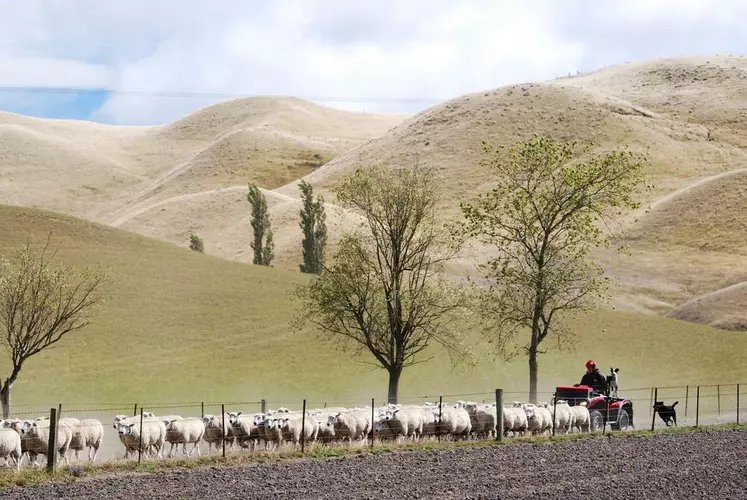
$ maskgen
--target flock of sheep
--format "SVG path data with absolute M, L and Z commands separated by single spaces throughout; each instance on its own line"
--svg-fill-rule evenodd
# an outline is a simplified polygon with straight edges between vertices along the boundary
M 497 409 L 496 404 L 459 401 L 455 404 L 426 403 L 422 405 L 390 404 L 373 410 L 369 407 L 309 409 L 306 413 L 280 408 L 262 413 L 227 412 L 223 415 L 205 415 L 201 418 L 175 415 L 157 416 L 149 412 L 143 412 L 142 425 L 140 416 L 116 415 L 112 422 L 124 449 L 124 457 L 136 456 L 139 450 L 145 457 L 162 458 L 166 444 L 170 445 L 168 457 L 180 448 L 184 456 L 201 455 L 199 444 L 203 441 L 208 444 L 208 455 L 225 440 L 226 448 L 275 449 L 286 443 L 298 446 L 302 438 L 309 443 L 364 443 L 373 436 L 382 441 L 413 441 L 440 436 L 447 439 L 464 440 L 496 437 Z M 590 432 L 590 415 L 585 405 L 571 406 L 559 399 L 554 407 L 546 403 L 532 404 L 517 402 L 503 409 L 503 432 L 505 436 L 543 435 L 555 429 L 555 433 Z M 0 420 L 0 457 L 5 459 L 6 466 L 13 465 L 18 469 L 24 456 L 28 456 L 28 464 L 37 464 L 38 455 L 47 455 L 50 424 L 48 416 L 33 420 Z M 57 446 L 61 461 L 69 464 L 68 452 L 73 449 L 77 460 L 82 449 L 88 448 L 88 461 L 95 461 L 104 436 L 104 425 L 96 419 L 80 420 L 69 417 L 59 419 Z

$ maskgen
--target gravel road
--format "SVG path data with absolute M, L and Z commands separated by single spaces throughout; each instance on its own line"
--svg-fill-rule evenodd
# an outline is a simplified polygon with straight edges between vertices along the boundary
M 224 499 L 277 498 L 281 499 L 420 498 L 438 499 L 455 498 L 538 498 L 596 498 L 747 498 L 747 431 L 720 430 L 646 437 L 610 438 L 603 437 L 564 443 L 529 444 L 441 451 L 397 453 L 323 460 L 301 460 L 279 464 L 205 468 L 159 474 L 110 476 L 80 480 L 70 484 L 50 484 L 0 491 L 2 499 L 72 498 L 79 499 L 121 499 L 128 498 L 169 499 L 217 498 Z

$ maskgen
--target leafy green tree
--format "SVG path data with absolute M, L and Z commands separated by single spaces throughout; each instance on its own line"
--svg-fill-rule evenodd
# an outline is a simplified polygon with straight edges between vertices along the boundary
M 495 248 L 496 252 L 484 266 L 492 283 L 485 297 L 485 314 L 494 321 L 486 322 L 486 333 L 499 352 L 508 359 L 521 353 L 529 355 L 529 401 L 537 403 L 538 359 L 541 343 L 553 334 L 560 345 L 570 340 L 571 334 L 565 324 L 575 313 L 595 307 L 599 299 L 608 298 L 608 278 L 601 267 L 594 264 L 590 257 L 591 247 L 609 246 L 609 236 L 599 227 L 625 211 L 638 208 L 637 194 L 646 187 L 644 172 L 648 157 L 623 151 L 593 154 L 588 147 L 579 153 L 575 142 L 558 142 L 542 137 L 534 137 L 507 149 L 484 146 L 487 160 L 494 173 L 494 189 L 480 196 L 475 204 L 461 203 L 466 233 Z
M 251 205 L 252 209 L 251 218 L 251 224 L 253 232 L 253 240 L 250 245 L 254 252 L 253 263 L 259 265 L 270 266 L 274 256 L 274 245 L 269 212 L 265 196 L 257 186 L 253 184 L 249 184 L 249 190 L 247 195 L 247 199 Z
M 396 403 L 402 373 L 405 368 L 429 360 L 423 352 L 433 343 L 441 345 L 457 360 L 467 360 L 468 349 L 464 345 L 455 322 L 466 309 L 468 297 L 460 286 L 439 276 L 444 263 L 454 256 L 457 248 L 447 245 L 448 236 L 438 220 L 437 208 L 441 191 L 434 171 L 429 168 L 395 169 L 369 167 L 358 169 L 343 179 L 335 191 L 338 205 L 362 216 L 363 221 L 358 230 L 344 233 L 332 265 L 295 291 L 302 304 L 296 326 L 301 329 L 308 321 L 319 329 L 323 338 L 344 350 L 351 348 L 357 353 L 368 351 L 374 358 L 375 364 L 388 372 L 388 400 Z
M 323 196 L 318 196 L 314 198 L 312 186 L 304 180 L 299 184 L 303 206 L 300 212 L 300 220 L 299 224 L 304 234 L 302 245 L 303 263 L 299 265 L 302 273 L 320 274 L 324 268 L 325 260 L 325 249 L 327 238 L 326 216 Z
M 71 333 L 82 329 L 89 325 L 94 312 L 104 303 L 103 288 L 109 277 L 100 269 L 95 267 L 80 269 L 61 265 L 53 266 L 50 261 L 56 254 L 48 255 L 49 240 L 43 248 L 36 250 L 28 243 L 18 249 L 9 256 L 0 258 L 0 344 L 9 357 L 8 362 L 2 364 L 8 371 L 4 379 L 0 378 L 0 398 L 4 420 L 11 417 L 11 393 L 25 363 L 32 357 L 55 346 Z

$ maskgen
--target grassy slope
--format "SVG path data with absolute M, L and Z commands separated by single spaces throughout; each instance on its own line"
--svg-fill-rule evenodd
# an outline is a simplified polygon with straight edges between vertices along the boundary
M 130 404 L 134 402 L 249 401 L 261 399 L 292 404 L 303 398 L 361 404 L 369 397 L 382 397 L 386 386 L 384 374 L 359 364 L 319 343 L 313 333 L 294 335 L 287 326 L 294 310 L 284 294 L 305 277 L 289 271 L 256 267 L 214 258 L 151 239 L 48 212 L 4 206 L 0 209 L 1 252 L 23 241 L 29 234 L 39 240 L 52 230 L 54 241 L 62 241 L 61 258 L 77 265 L 99 260 L 119 274 L 108 307 L 93 325 L 63 345 L 30 361 L 14 391 L 16 405 L 67 403 Z M 587 358 L 594 357 L 602 366 L 613 365 L 621 367 L 626 388 L 656 385 L 736 382 L 747 377 L 747 369 L 743 362 L 747 336 L 665 318 L 602 310 L 575 323 L 577 350 L 572 354 L 559 355 L 552 351 L 541 358 L 541 382 L 545 391 L 558 383 L 577 382 Z M 522 359 L 508 365 L 487 361 L 472 372 L 452 372 L 443 353 L 435 351 L 436 360 L 407 370 L 402 382 L 402 397 L 490 392 L 497 387 L 519 391 L 526 389 L 526 362 Z M 8 365 L 3 359 L 0 372 Z M 474 399 L 490 398 L 488 393 Z

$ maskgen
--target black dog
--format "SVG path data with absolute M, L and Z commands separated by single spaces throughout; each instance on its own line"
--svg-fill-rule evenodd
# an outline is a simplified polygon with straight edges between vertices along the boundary
M 670 406 L 664 405 L 663 401 L 655 401 L 653 408 L 668 427 L 670 425 L 670 421 L 673 421 L 674 425 L 677 425 L 676 419 L 676 415 L 675 406 L 679 403 L 676 401 Z

